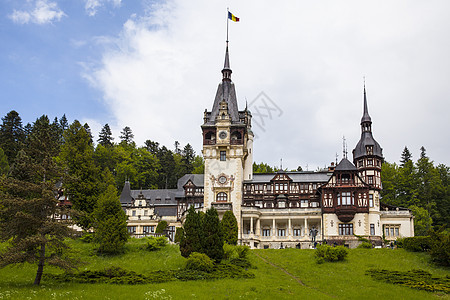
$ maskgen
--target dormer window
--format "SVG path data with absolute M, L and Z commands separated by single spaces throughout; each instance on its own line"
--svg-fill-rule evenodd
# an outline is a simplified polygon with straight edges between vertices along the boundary
M 373 146 L 366 146 L 366 151 L 367 155 L 373 155 Z

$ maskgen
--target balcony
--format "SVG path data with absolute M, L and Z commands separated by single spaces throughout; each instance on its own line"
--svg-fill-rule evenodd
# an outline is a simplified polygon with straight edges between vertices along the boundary
M 218 211 L 223 211 L 232 210 L 232 203 L 228 202 L 214 202 L 210 205 L 213 207 Z

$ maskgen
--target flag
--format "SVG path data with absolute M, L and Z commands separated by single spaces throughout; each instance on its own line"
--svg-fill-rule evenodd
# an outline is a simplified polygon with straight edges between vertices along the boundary
M 239 22 L 239 18 L 235 16 L 230 12 L 228 12 L 228 19 L 229 19 L 235 22 Z

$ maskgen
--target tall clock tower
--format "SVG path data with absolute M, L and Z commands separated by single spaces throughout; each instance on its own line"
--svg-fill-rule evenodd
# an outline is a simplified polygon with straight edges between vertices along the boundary
M 215 207 L 221 217 L 226 210 L 232 210 L 238 222 L 240 240 L 241 226 L 241 210 L 243 191 L 243 180 L 250 180 L 253 176 L 252 168 L 253 160 L 253 134 L 251 130 L 251 113 L 246 109 L 239 112 L 234 84 L 231 80 L 232 71 L 230 67 L 228 45 L 227 41 L 224 67 L 222 71 L 222 81 L 218 87 L 212 110 L 204 112 L 204 122 L 202 126 L 203 138 L 203 155 L 205 163 L 204 184 L 204 209 Z

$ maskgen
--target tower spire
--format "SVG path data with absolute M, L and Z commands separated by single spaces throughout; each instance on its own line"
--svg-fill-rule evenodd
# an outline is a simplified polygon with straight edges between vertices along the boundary
M 225 56 L 224 67 L 222 71 L 223 76 L 223 80 L 226 80 L 231 81 L 231 75 L 232 71 L 230 67 L 229 57 L 228 42 L 227 40 L 226 43 L 226 51 Z
M 361 125 L 365 122 L 370 122 L 371 124 L 371 118 L 368 112 L 367 97 L 366 93 L 365 80 L 364 81 L 364 101 L 363 116 L 361 120 Z

